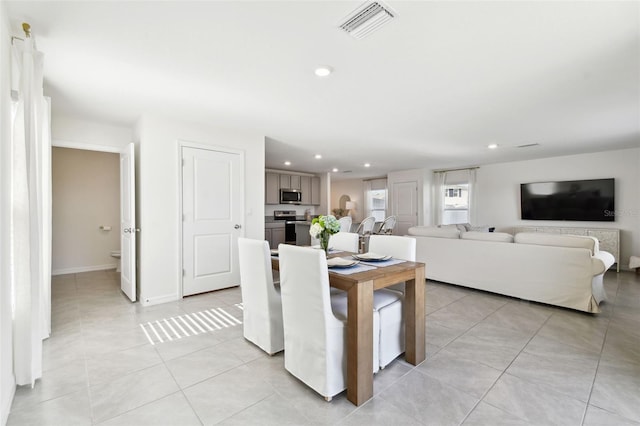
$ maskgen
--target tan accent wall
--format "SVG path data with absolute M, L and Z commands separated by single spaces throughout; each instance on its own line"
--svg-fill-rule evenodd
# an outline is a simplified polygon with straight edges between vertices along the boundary
M 111 250 L 120 250 L 119 154 L 55 147 L 52 151 L 52 274 L 75 272 L 82 270 L 94 270 L 115 267 L 116 261 L 110 254 Z M 111 226 L 111 231 L 100 230 L 100 226 Z
M 332 210 L 340 207 L 340 199 L 342 195 L 348 195 L 351 201 L 356 202 L 356 210 L 350 213 L 355 223 L 361 221 L 365 216 L 365 208 L 363 184 L 363 179 L 347 179 L 349 180 L 331 181 L 331 212 L 328 214 L 333 214 Z

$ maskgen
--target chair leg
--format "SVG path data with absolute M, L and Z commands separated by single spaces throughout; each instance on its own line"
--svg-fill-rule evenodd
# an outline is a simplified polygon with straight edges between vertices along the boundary
M 330 402 L 332 401 L 332 397 L 327 396 L 326 398 L 325 396 L 325 400 L 326 402 Z

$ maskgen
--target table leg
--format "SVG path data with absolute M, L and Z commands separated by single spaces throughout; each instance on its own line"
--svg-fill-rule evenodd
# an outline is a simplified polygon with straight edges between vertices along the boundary
M 348 313 L 347 362 L 347 399 L 356 405 L 361 405 L 373 396 L 373 281 L 366 281 L 353 286 L 348 291 Z
M 425 273 L 424 266 L 415 270 L 415 279 L 407 281 L 405 285 L 405 353 L 406 361 L 413 365 L 417 365 L 424 361 L 426 356 L 425 351 Z

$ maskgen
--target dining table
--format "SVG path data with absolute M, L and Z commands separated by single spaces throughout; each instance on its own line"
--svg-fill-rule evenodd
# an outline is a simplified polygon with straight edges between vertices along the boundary
M 399 283 L 405 282 L 404 305 L 405 337 L 405 359 L 410 364 L 417 365 L 425 360 L 425 264 L 420 262 L 401 261 L 395 262 L 366 263 L 370 267 L 365 270 L 352 273 L 345 269 L 328 269 L 330 286 L 347 292 L 347 399 L 355 405 L 361 405 L 373 397 L 373 299 L 374 291 Z M 328 258 L 335 257 L 348 258 L 355 253 L 343 252 L 329 252 Z M 279 258 L 275 255 L 271 257 L 273 270 L 279 270 Z M 384 263 L 394 263 L 389 266 Z

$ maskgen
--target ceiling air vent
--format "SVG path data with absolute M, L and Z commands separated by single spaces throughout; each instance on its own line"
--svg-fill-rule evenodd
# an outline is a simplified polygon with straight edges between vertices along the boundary
M 381 27 L 383 25 L 393 19 L 397 15 L 390 8 L 377 1 L 367 1 L 344 19 L 339 25 L 340 28 L 356 39 L 362 39 Z
M 528 148 L 541 145 L 538 143 L 531 143 L 529 144 L 525 144 L 517 146 L 517 148 Z

